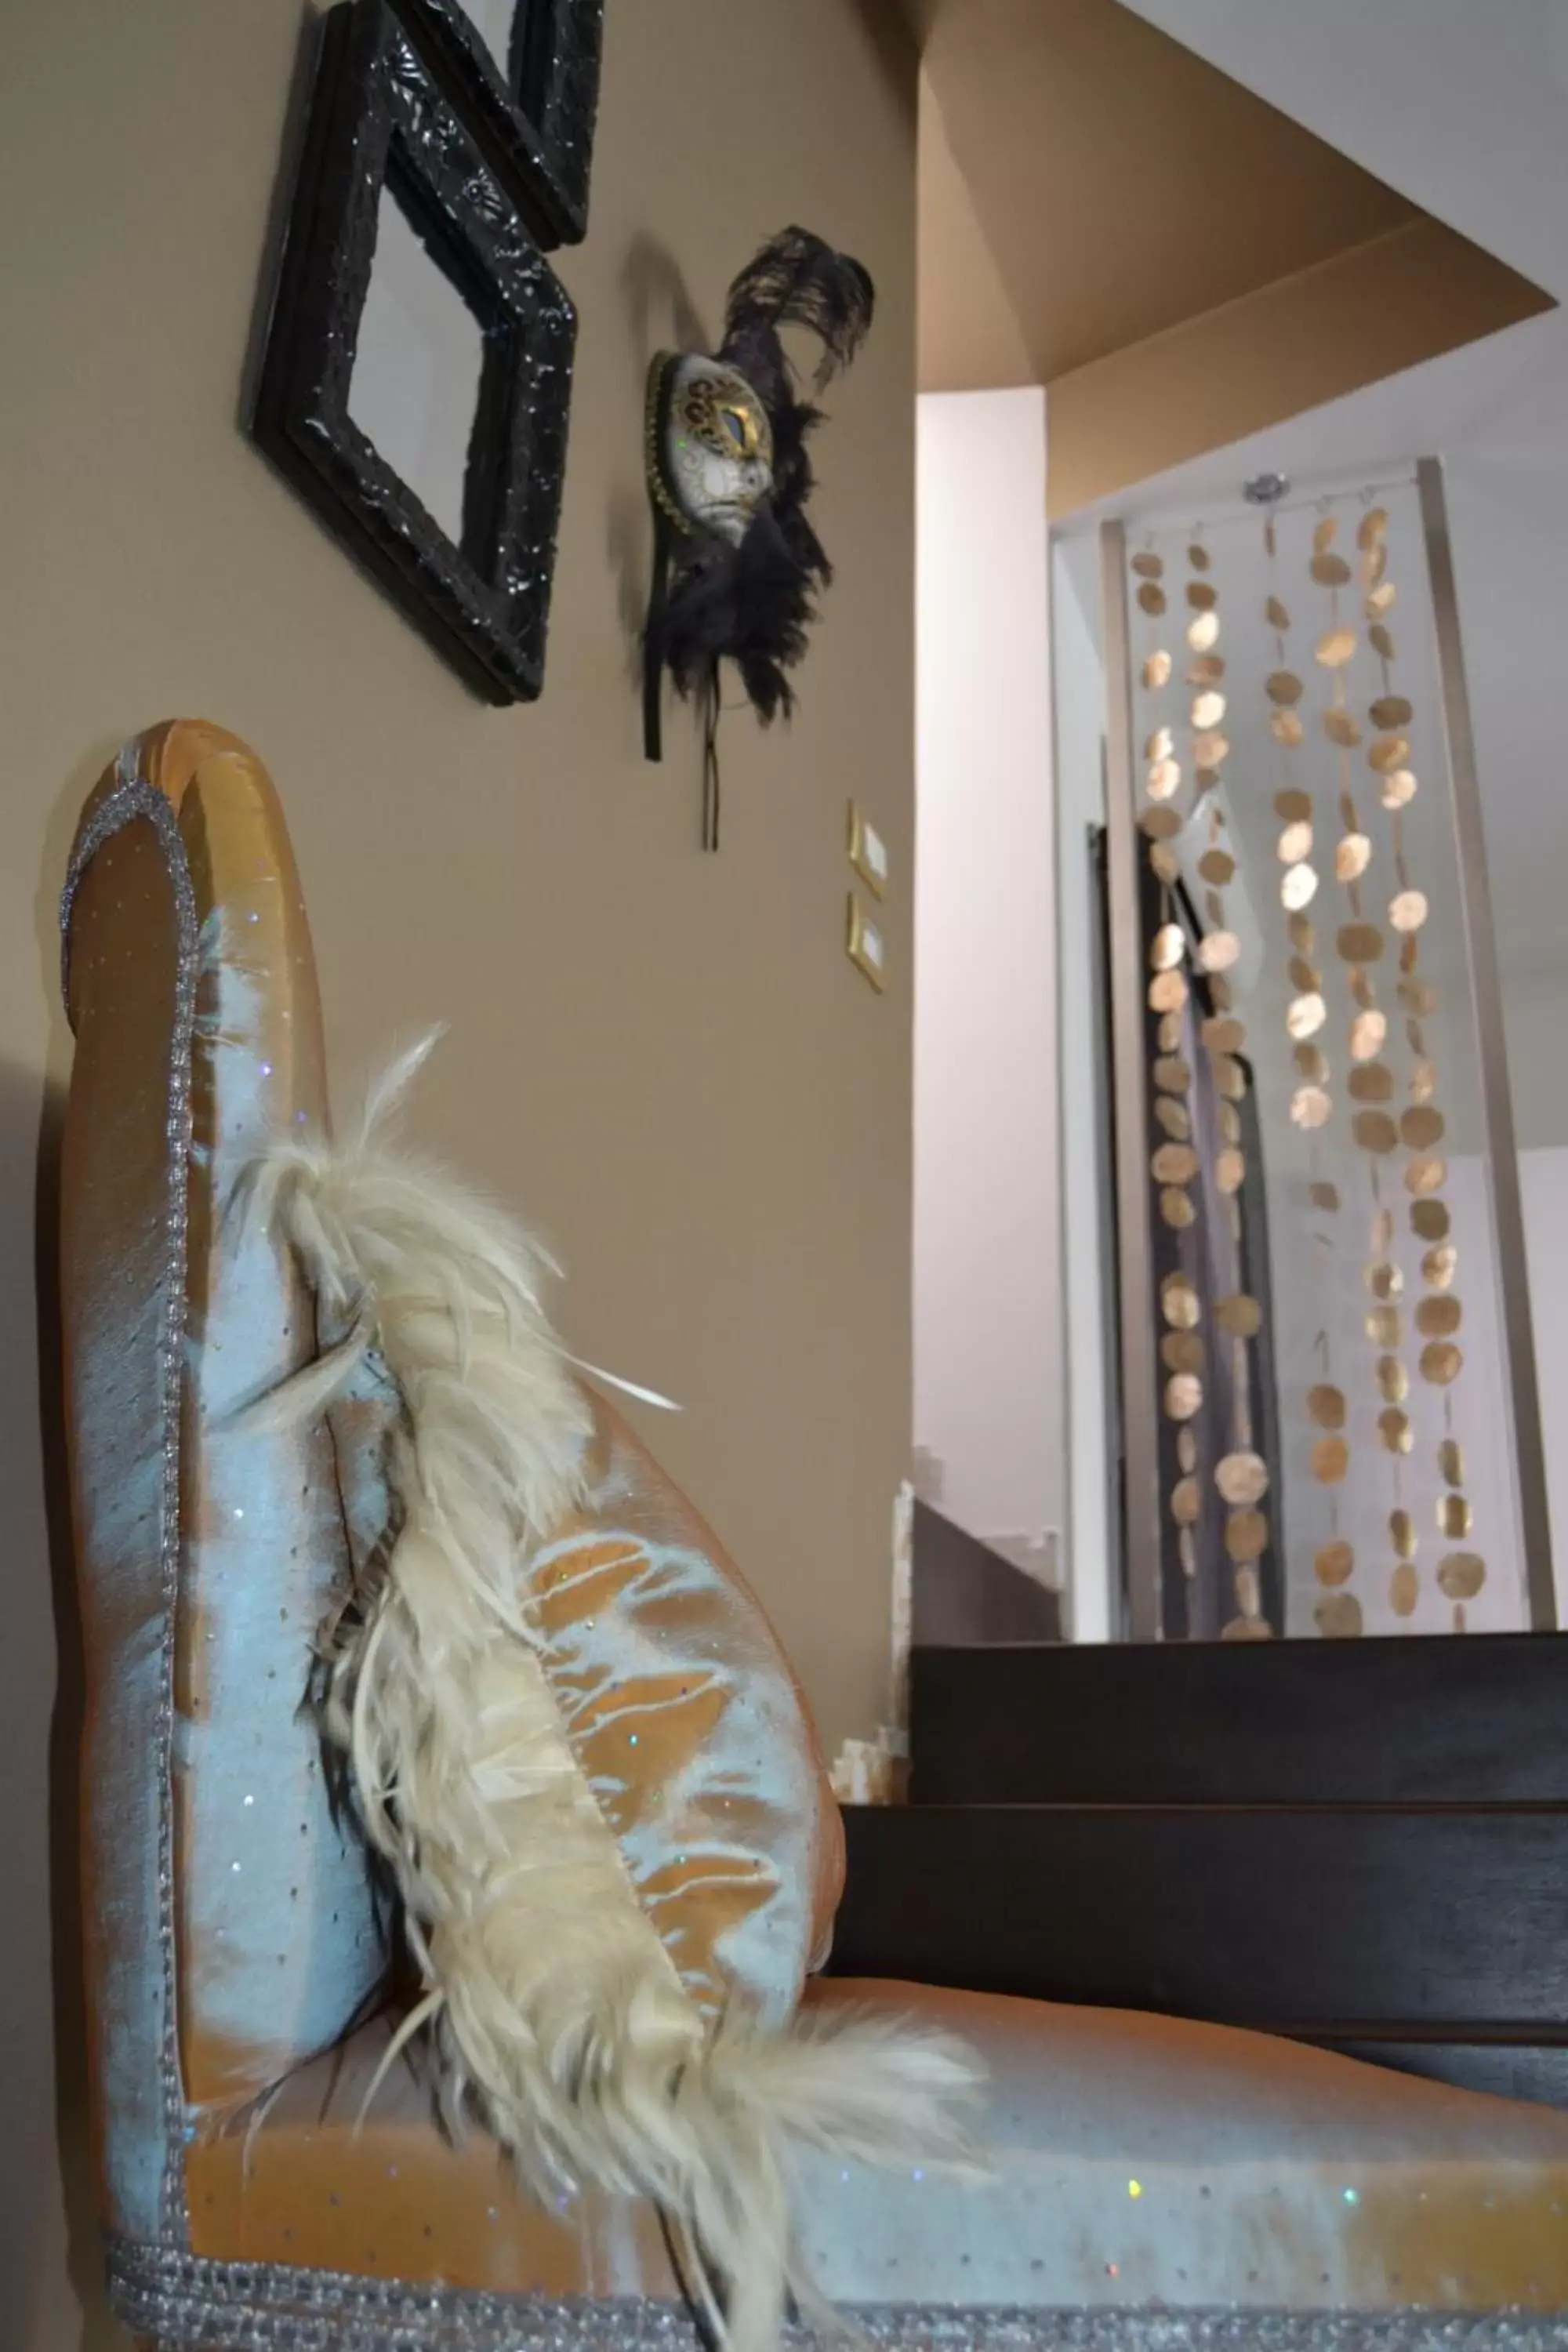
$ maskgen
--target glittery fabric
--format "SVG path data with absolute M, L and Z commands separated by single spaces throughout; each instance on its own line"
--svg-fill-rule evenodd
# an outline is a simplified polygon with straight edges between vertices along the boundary
M 132 2326 L 166 2347 L 214 2347 L 214 2352 L 701 2352 L 703 2340 L 682 2305 L 640 2298 L 572 2299 L 508 2298 L 410 2289 L 333 2273 L 281 2270 L 268 2265 L 204 2262 L 187 2255 L 113 2244 L 109 2268 L 117 2306 Z M 1568 2344 L 1568 2317 L 1521 2310 L 1447 2315 L 1397 2310 L 1377 2314 L 1217 2310 L 1171 2311 L 1128 2305 L 1092 2312 L 958 2305 L 863 2305 L 847 2315 L 861 2340 L 883 2352 L 1555 2352 Z M 791 2326 L 782 2341 L 801 2352 L 824 2352 L 845 2340 Z
M 588 1491 L 582 1512 L 534 1557 L 531 1570 L 545 1672 L 574 1755 L 619 1845 L 632 1885 L 693 1999 L 711 2011 L 738 1991 L 759 2014 L 782 2023 L 793 2011 L 807 1971 L 826 1958 L 844 1875 L 843 1829 L 805 1701 L 765 1614 L 713 1535 L 604 1398 L 589 1391 L 595 1428 L 585 1465 Z M 384 1465 L 386 1435 L 399 1408 L 374 1359 L 330 1411 L 351 1549 L 360 1563 L 384 1548 L 392 1507 Z
M 912 1986 L 829 1979 L 812 1981 L 804 2000 L 812 2021 L 870 2008 L 962 2034 L 987 2065 L 991 2090 L 973 2123 L 991 2176 L 957 2181 L 919 2161 L 885 2170 L 803 2149 L 793 2158 L 792 2210 L 798 2255 L 820 2292 L 842 2309 L 879 2305 L 1089 2312 L 1157 2304 L 1168 2309 L 1318 2312 L 1568 2307 L 1568 2116 L 1451 2091 L 1269 2038 L 1165 2020 Z M 202 2254 L 358 2271 L 371 2280 L 492 2294 L 670 2299 L 678 2286 L 654 2213 L 638 2200 L 591 2192 L 545 2208 L 521 2193 L 492 2143 L 478 2131 L 451 2141 L 436 2127 L 430 2069 L 416 2048 L 397 2057 L 370 2099 L 388 2049 L 384 2021 L 300 2072 L 257 2124 L 190 2151 L 194 2249 Z
M 256 2121 L 194 2143 L 186 2157 L 194 2253 L 313 2269 L 352 2271 L 375 2283 L 455 2286 L 489 2295 L 679 2298 L 679 2290 L 657 2210 L 635 2195 L 591 2188 L 542 2201 L 531 2194 L 494 2142 L 481 2129 L 445 2132 L 437 2121 L 437 2066 L 424 2038 L 394 2053 L 390 2017 L 373 2020 L 291 2076 Z
M 180 2157 L 184 2123 L 176 2036 L 172 1765 L 175 1605 L 179 1566 L 180 1389 L 184 1334 L 190 1041 L 195 1005 L 196 920 L 188 866 L 169 801 L 140 773 L 135 745 L 127 746 L 86 813 L 71 857 L 61 905 L 62 982 L 80 1036 L 63 1143 L 61 1213 L 64 1344 L 74 1523 L 89 1686 L 83 1762 L 86 1911 L 91 2065 L 108 2209 L 119 2226 L 146 2237 L 184 2235 Z M 132 894 L 141 904 L 147 952 L 126 972 L 83 956 L 72 970 L 73 919 L 80 900 L 89 927 L 108 929 Z M 168 1044 L 130 1097 L 116 1080 L 148 1020 L 164 1028 Z M 140 1213 L 129 1222 L 94 1141 L 113 1155 L 121 1186 L 136 1193 Z M 90 1134 L 101 1099 L 114 1108 L 99 1137 Z
M 920 2165 L 882 2172 L 806 2150 L 796 2160 L 794 2204 L 800 2252 L 819 2289 L 840 2305 L 881 2299 L 1088 2309 L 1157 2301 L 1168 2306 L 1309 2310 L 1481 2309 L 1515 2303 L 1568 2308 L 1568 2115 L 1460 2093 L 1273 2038 L 1173 2020 L 889 1982 L 827 1979 L 807 1989 L 808 2014 L 864 2001 L 958 2033 L 977 2051 L 990 2077 L 986 2104 L 973 2126 L 993 2176 L 981 2183 L 951 2181 Z
M 238 1420 L 247 1402 L 276 1388 L 317 1353 L 314 1307 L 286 1247 L 235 1205 L 241 1178 L 274 1138 L 326 1118 L 324 1057 L 311 943 L 282 817 L 266 776 L 247 752 L 208 746 L 189 780 L 173 775 L 201 921 L 191 1090 L 185 1460 L 176 1691 L 181 2049 L 186 2098 L 197 2126 L 267 2089 L 288 2067 L 336 2037 L 383 1973 L 384 1958 L 363 1846 L 331 1790 L 307 1690 L 316 1633 L 347 1583 L 347 1549 L 333 1443 L 326 1428 L 258 1428 Z
M 610 1406 L 595 1395 L 595 1431 L 588 1464 L 589 1495 L 579 1522 L 543 1548 L 531 1565 L 537 1619 L 547 1643 L 542 1659 L 574 1752 L 618 1843 L 634 1886 L 693 1999 L 711 2011 L 736 1990 L 764 2017 L 782 2024 L 792 2012 L 808 1968 L 824 1953 L 843 1881 L 843 1832 L 804 1697 L 763 1612 L 714 1537 Z
M 314 1320 L 279 1251 L 229 1213 L 236 1174 L 270 1134 L 322 1107 L 321 1048 L 308 935 L 271 787 L 250 754 L 218 730 L 186 724 L 156 730 L 123 753 L 85 811 L 61 905 L 67 999 L 78 1038 L 62 1161 L 62 1287 L 74 1517 L 90 1684 L 84 1767 L 92 2058 L 109 2211 L 120 2228 L 184 2241 L 184 2149 L 206 2117 L 250 2099 L 342 2029 L 384 1968 L 363 1852 L 333 1815 L 304 1697 L 312 1634 L 347 1559 L 330 1439 L 324 1432 L 276 1437 L 237 1430 L 233 1412 L 315 1351 Z

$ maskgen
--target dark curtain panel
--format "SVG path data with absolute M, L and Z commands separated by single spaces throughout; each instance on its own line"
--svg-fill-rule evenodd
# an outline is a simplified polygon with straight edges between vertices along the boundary
M 1116 1092 L 1110 1076 L 1113 1065 L 1112 958 L 1106 829 L 1094 824 L 1087 830 L 1087 849 L 1091 878 L 1091 970 L 1085 977 L 1088 1019 L 1091 1022 L 1096 1061 L 1106 1077 L 1100 1089 L 1094 1143 L 1100 1196 L 1105 1209 L 1110 1244 L 1100 1272 L 1102 1329 L 1105 1335 L 1103 1396 L 1099 1400 L 1075 1401 L 1075 1410 L 1103 1410 L 1107 1433 L 1107 1524 L 1121 1577 L 1111 1609 L 1111 1639 L 1125 1639 L 1131 1572 L 1124 1434 L 1121 1415 L 1121 1271 L 1118 1235 Z
M 1167 1500 L 1182 1474 L 1177 1449 L 1182 1426 L 1191 1429 L 1204 1507 L 1194 1534 L 1193 1573 L 1183 1569 L 1177 1523 L 1163 1509 L 1159 1571 L 1163 1639 L 1215 1640 L 1236 1612 L 1234 1568 L 1224 1547 L 1226 1507 L 1213 1483 L 1215 1465 L 1237 1444 L 1233 1347 L 1214 1321 L 1218 1301 L 1242 1292 L 1258 1300 L 1262 1322 L 1247 1349 L 1251 1444 L 1268 1468 L 1269 1544 L 1257 1563 L 1263 1615 L 1276 1635 L 1284 1633 L 1282 1492 L 1262 1145 L 1249 1064 L 1240 1056 L 1248 1088 L 1237 1107 L 1247 1172 L 1239 1197 L 1240 1244 L 1232 1238 L 1227 1203 L 1214 1179 L 1221 1148 L 1220 1101 L 1201 1037 L 1202 1024 L 1215 1010 L 1207 983 L 1188 955 L 1191 992 L 1184 1012 L 1180 1052 L 1194 1075 L 1187 1101 L 1200 1170 L 1187 1191 L 1197 1213 L 1191 1226 L 1176 1231 L 1158 1216 L 1158 1186 L 1148 1181 L 1152 1286 L 1147 1307 L 1152 1373 L 1162 1391 L 1169 1373 L 1158 1355 L 1166 1325 L 1159 1286 L 1171 1273 L 1184 1273 L 1201 1301 L 1203 1404 L 1185 1425 L 1160 1414 L 1161 1496 Z M 1179 920 L 1194 950 L 1203 929 L 1185 891 L 1178 888 L 1167 916 L 1157 877 L 1141 865 L 1139 964 L 1146 976 L 1152 935 L 1163 919 Z M 1159 1015 L 1145 1013 L 1144 1048 L 1151 1151 L 1163 1139 L 1153 1113 L 1152 1064 L 1159 1052 Z M 1110 930 L 1104 857 L 1096 853 L 1104 929 Z

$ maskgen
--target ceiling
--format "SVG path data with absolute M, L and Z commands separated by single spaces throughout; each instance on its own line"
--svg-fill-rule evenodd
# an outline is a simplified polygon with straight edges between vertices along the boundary
M 1107 0 L 946 0 L 935 14 L 923 56 L 948 136 L 1022 326 L 1040 381 L 1046 382 L 1414 219 L 1416 207 L 1140 17 Z
M 1568 289 L 1568 9 L 1559 0 L 1124 0 L 1124 8 L 1277 105 L 1340 150 L 1371 166 L 1405 194 L 1562 299 Z
M 1568 793 L 1560 790 L 1564 583 L 1568 576 L 1568 311 L 1553 310 L 1203 453 L 1087 505 L 1065 527 L 1075 571 L 1091 580 L 1093 526 L 1112 510 L 1141 527 L 1235 513 L 1243 480 L 1265 469 L 1287 473 L 1300 496 L 1393 478 L 1426 452 L 1444 458 L 1500 958 L 1510 1002 L 1548 1013 L 1533 1031 L 1568 1082 L 1560 1014 L 1568 959 L 1562 879 L 1568 871 Z M 1407 189 L 1558 291 L 1568 292 L 1568 12 L 1560 0 L 1517 0 L 1481 17 L 1458 0 L 1382 0 L 1374 12 L 1352 0 L 1315 0 L 1310 12 L 1287 0 L 1129 0 L 1278 95 L 1299 91 L 1315 129 L 1375 154 Z M 1519 1087 L 1515 1096 L 1527 1140 L 1568 1140 L 1568 1083 Z M 1540 1077 L 1540 1053 L 1521 1056 L 1517 1041 L 1511 1057 L 1523 1076 Z
M 927 76 L 922 75 L 919 130 L 920 188 L 918 284 L 924 290 L 918 303 L 918 378 L 922 391 L 1012 388 L 1043 381 L 947 133 L 945 118 Z M 931 289 L 941 289 L 940 299 L 931 299 Z
M 921 383 L 929 391 L 1037 382 L 1052 388 L 1052 511 L 1058 513 L 1208 446 L 1548 307 L 1551 297 L 1346 154 L 1145 16 L 1182 18 L 1189 0 L 1154 0 L 1143 13 L 1109 0 L 908 0 L 925 46 L 921 140 Z M 1227 19 L 1226 0 L 1190 0 L 1192 16 Z M 1226 28 L 1206 27 L 1223 49 Z

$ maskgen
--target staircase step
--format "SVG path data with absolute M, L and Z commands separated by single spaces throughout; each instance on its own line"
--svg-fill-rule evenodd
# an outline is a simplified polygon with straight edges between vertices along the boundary
M 1568 2042 L 1568 1812 L 1447 1810 L 913 1806 L 846 1809 L 849 1880 L 836 1934 L 834 1971 L 1183 2015 L 1331 2040 Z
M 1100 1647 L 1042 1645 L 916 1648 L 911 1663 L 912 1796 L 915 1804 L 1568 1804 L 1568 1635 L 1496 1636 Z
M 912 1641 L 916 1645 L 995 1643 L 1055 1643 L 1060 1639 L 1059 1597 L 932 1507 L 917 1499 L 914 1507 L 912 1547 Z
M 1302 2036 L 1345 2056 L 1472 2092 L 1568 2109 L 1568 2040 L 1526 2044 L 1508 2040 L 1414 2039 L 1405 2041 L 1351 2040 Z

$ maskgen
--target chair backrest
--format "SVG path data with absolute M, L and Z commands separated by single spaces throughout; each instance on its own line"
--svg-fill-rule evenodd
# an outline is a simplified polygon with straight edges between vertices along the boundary
M 130 743 L 90 796 L 79 829 L 62 908 L 67 1002 L 77 1040 L 61 1169 L 62 1298 L 73 1513 L 89 1682 L 82 1797 L 91 2062 L 108 2221 L 131 2238 L 181 2237 L 184 2142 L 336 2039 L 384 1970 L 384 1948 L 361 1843 L 335 1807 L 306 1692 L 312 1637 L 347 1571 L 343 1505 L 329 1429 L 237 1433 L 235 1411 L 310 1359 L 317 1346 L 313 1306 L 282 1245 L 229 1212 L 237 1174 L 274 1137 L 326 1116 L 321 1026 L 311 947 L 288 837 L 268 774 L 244 744 L 213 726 L 175 721 Z
M 265 770 L 245 745 L 216 727 L 178 720 L 131 742 L 89 798 L 61 906 L 65 986 L 76 1045 L 62 1159 L 61 1287 L 73 1515 L 89 1684 L 82 1786 L 90 2058 L 108 2221 L 124 2238 L 181 2243 L 186 2229 L 184 2151 L 342 2035 L 387 1973 L 386 1937 L 362 1837 L 324 1755 L 310 1687 L 317 1636 L 389 1528 L 385 1382 L 362 1381 L 317 1420 L 281 1428 L 242 1412 L 319 1354 L 315 1300 L 283 1235 L 239 1211 L 245 1172 L 279 1137 L 328 1123 L 321 1020 L 310 935 L 281 811 Z M 782 2020 L 826 1948 L 843 1877 L 843 1835 L 807 1707 L 766 1619 L 716 1539 L 602 1399 L 594 1397 L 584 1506 L 536 1558 L 535 1594 L 563 1724 L 621 1846 L 630 1880 L 697 1998 L 720 2006 L 731 1994 Z M 616 1736 L 633 1703 L 643 1737 Z

